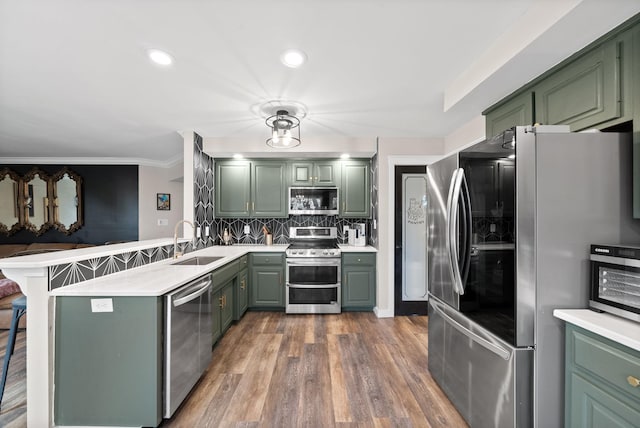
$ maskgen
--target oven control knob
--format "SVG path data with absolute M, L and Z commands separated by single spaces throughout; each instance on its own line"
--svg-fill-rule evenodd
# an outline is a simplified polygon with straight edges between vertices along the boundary
M 326 250 L 323 250 L 322 254 L 324 255 L 328 255 L 330 253 Z
M 308 252 L 312 255 L 315 255 L 316 253 L 316 251 L 314 250 L 310 250 L 310 252 Z
M 333 256 L 335 254 L 334 250 L 330 250 L 329 253 L 329 255 Z

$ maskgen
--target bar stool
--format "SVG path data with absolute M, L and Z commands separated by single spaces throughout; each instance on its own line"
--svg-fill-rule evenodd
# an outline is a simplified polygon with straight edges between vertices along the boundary
M 9 365 L 10 359 L 14 351 L 17 331 L 20 318 L 26 313 L 26 296 L 22 296 L 12 301 L 12 306 L 13 312 L 8 341 L 6 347 L 6 351 L 4 359 L 4 363 L 1 382 L 0 383 L 0 404 L 2 403 L 2 399 L 4 392 L 7 376 L 7 372 Z

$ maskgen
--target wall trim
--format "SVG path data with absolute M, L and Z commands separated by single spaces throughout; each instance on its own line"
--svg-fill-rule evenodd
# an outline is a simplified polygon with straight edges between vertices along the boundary
M 393 309 L 380 309 L 380 308 L 376 306 L 373 310 L 377 318 L 390 318 L 394 317 L 394 313 Z
M 402 155 L 388 155 L 388 186 L 389 192 L 388 201 L 389 199 L 387 218 L 388 241 L 386 246 L 386 250 L 388 255 L 388 269 L 386 281 L 389 285 L 387 292 L 390 308 L 379 312 L 386 314 L 388 311 L 393 317 L 395 314 L 395 292 L 394 269 L 395 264 L 393 259 L 395 251 L 395 229 L 394 225 L 395 207 L 395 166 L 402 165 L 428 165 L 441 159 L 445 156 L 438 155 L 434 156 L 424 156 L 414 155 L 410 156 Z
M 170 168 L 179 164 L 183 158 L 183 154 L 181 153 L 164 161 L 140 158 L 94 157 L 4 157 L 0 157 L 0 164 L 50 164 L 73 165 L 138 165 L 165 168 Z

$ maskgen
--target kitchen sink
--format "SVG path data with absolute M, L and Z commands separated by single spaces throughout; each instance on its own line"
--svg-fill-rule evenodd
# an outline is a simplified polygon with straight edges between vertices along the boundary
M 197 265 L 195 266 L 206 265 L 212 263 L 223 258 L 223 256 L 198 256 L 194 257 L 187 258 L 173 262 L 171 265 L 191 265 L 189 266 Z

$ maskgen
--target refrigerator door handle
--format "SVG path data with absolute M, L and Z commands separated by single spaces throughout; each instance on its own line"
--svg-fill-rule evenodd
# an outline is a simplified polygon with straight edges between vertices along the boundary
M 458 247 L 457 230 L 458 208 L 460 199 L 462 183 L 464 175 L 463 169 L 459 168 L 453 172 L 449 194 L 447 218 L 447 233 L 450 265 L 450 270 L 453 280 L 454 288 L 457 294 L 462 295 L 464 294 L 460 269 L 460 265 L 458 259 Z
M 465 226 L 465 230 L 463 252 L 463 256 L 462 271 L 460 288 L 462 289 L 464 294 L 466 283 L 470 268 L 472 248 L 473 225 L 472 216 L 472 209 L 468 185 L 464 171 L 464 169 L 460 169 L 460 172 L 462 184 L 461 191 L 462 189 L 462 199 L 464 212 Z
M 478 334 L 469 330 L 453 318 L 447 314 L 443 308 L 443 304 L 431 298 L 431 303 L 440 316 L 441 316 L 452 326 L 467 337 L 503 359 L 508 361 L 511 357 L 511 352 L 498 344 L 494 343 Z

